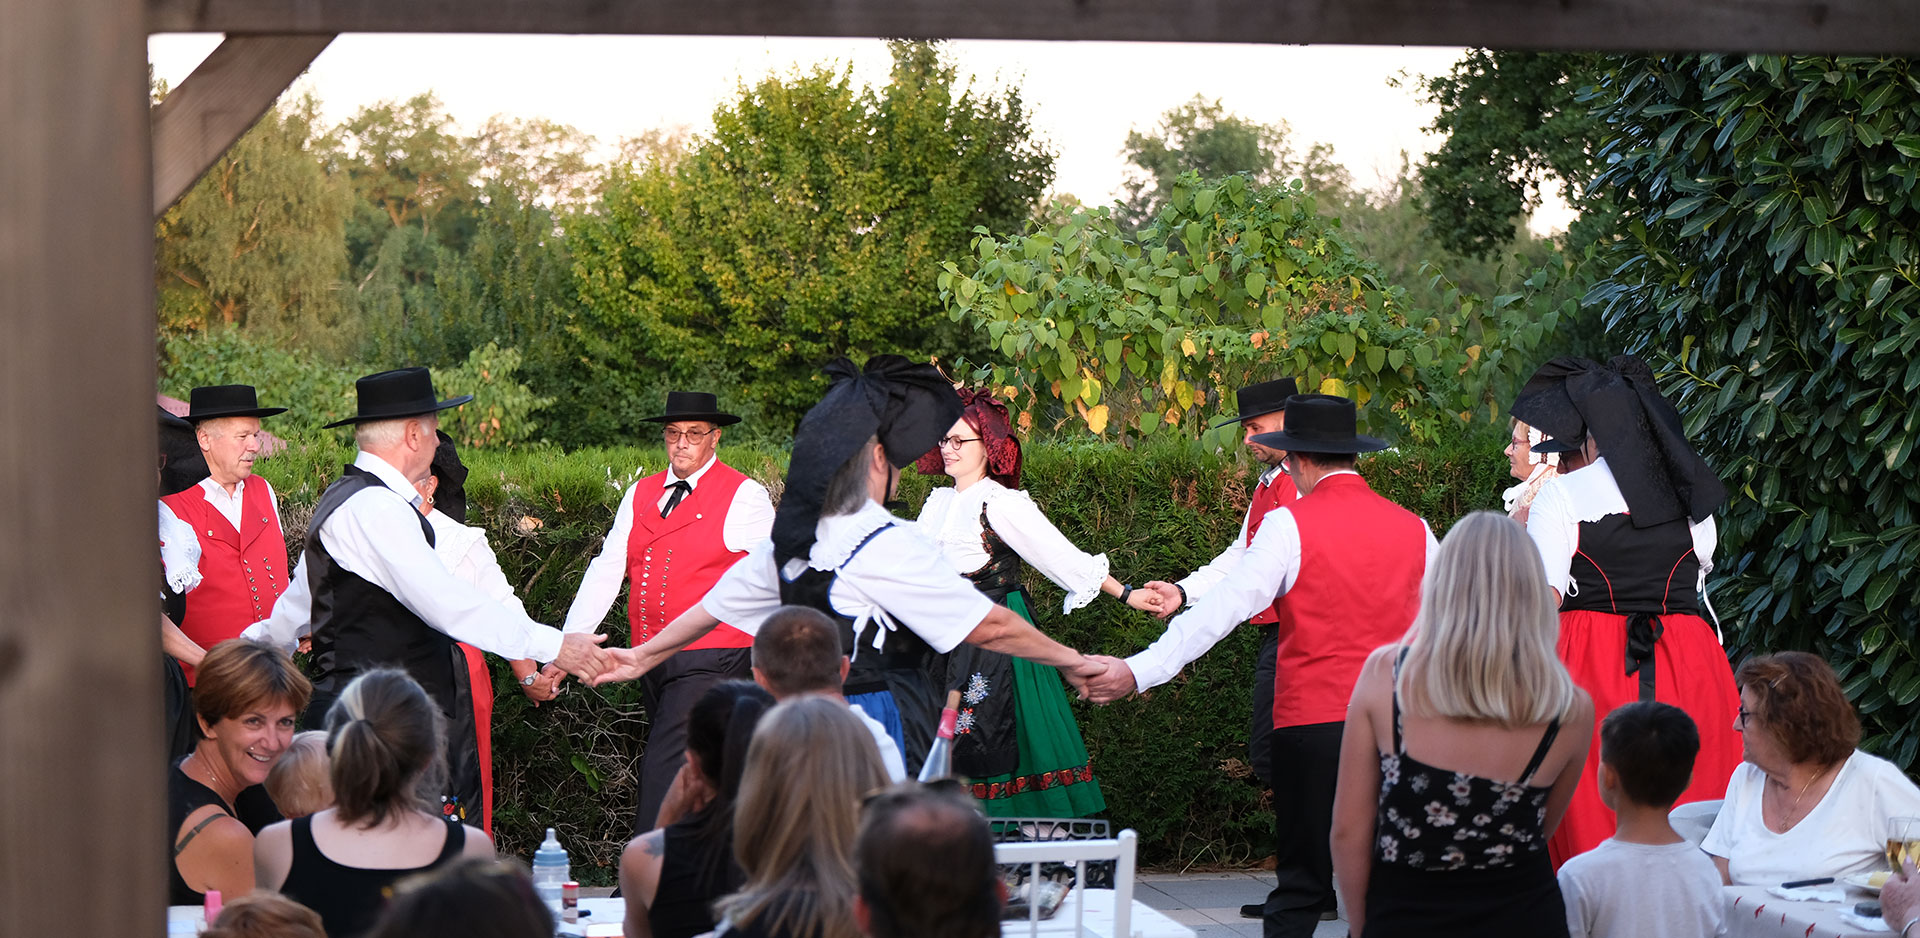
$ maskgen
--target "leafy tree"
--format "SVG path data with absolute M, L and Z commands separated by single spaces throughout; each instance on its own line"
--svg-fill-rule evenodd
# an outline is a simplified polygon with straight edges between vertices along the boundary
M 163 336 L 218 326 L 238 326 L 284 339 L 297 338 L 318 347 L 337 350 L 348 327 L 341 320 L 337 289 L 347 266 L 342 234 L 352 195 L 325 171 L 311 153 L 326 142 L 317 120 L 317 101 L 306 95 L 269 110 L 156 225 L 156 283 Z
M 1864 746 L 1910 767 L 1920 746 L 1910 707 L 1920 696 L 1920 582 L 1911 575 L 1920 557 L 1920 473 L 1911 459 L 1920 431 L 1920 259 L 1920 68 L 1905 59 L 1716 56 L 1628 57 L 1598 76 L 1592 100 L 1609 137 L 1593 154 L 1606 168 L 1593 181 L 1618 201 L 1617 237 L 1598 245 L 1592 303 L 1604 311 L 1611 333 L 1666 369 L 1668 387 L 1702 451 L 1728 482 L 1732 497 L 1720 516 L 1723 544 L 1716 581 L 1734 655 L 1783 649 L 1815 650 L 1836 667 L 1868 726 Z
M 1132 171 L 1126 183 L 1120 218 L 1131 229 L 1143 228 L 1169 201 L 1181 173 L 1194 172 L 1203 180 L 1220 180 L 1235 174 L 1246 174 L 1257 187 L 1298 177 L 1309 192 L 1321 197 L 1346 195 L 1353 186 L 1347 170 L 1334 160 L 1331 145 L 1315 142 L 1303 154 L 1295 151 L 1287 123 L 1261 124 L 1227 112 L 1219 101 L 1197 96 L 1162 115 L 1160 125 L 1149 133 L 1130 130 L 1122 151 Z
M 600 439 L 628 429 L 665 386 L 696 382 L 733 391 L 731 402 L 767 432 L 782 435 L 821 392 L 819 366 L 834 355 L 890 352 L 947 358 L 979 348 L 973 331 L 942 316 L 934 282 L 941 261 L 965 252 L 972 228 L 1023 225 L 1052 175 L 1052 156 L 1035 141 L 1017 90 L 985 95 L 958 83 L 953 67 L 931 43 L 893 43 L 894 66 L 885 87 L 857 88 L 847 73 L 823 69 L 749 86 L 714 114 L 714 131 L 677 162 L 616 170 L 596 211 L 576 216 L 568 228 L 581 311 L 570 334 L 581 374 L 598 395 L 568 439 Z

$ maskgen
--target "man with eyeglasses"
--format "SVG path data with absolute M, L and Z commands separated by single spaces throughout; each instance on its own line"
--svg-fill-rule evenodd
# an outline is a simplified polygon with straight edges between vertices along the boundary
M 665 413 L 646 421 L 663 424 L 669 467 L 637 482 L 625 493 L 601 552 L 588 567 L 563 627 L 566 632 L 596 632 L 617 597 L 623 580 L 630 581 L 628 611 L 632 646 L 643 645 L 682 612 L 699 602 L 722 574 L 772 531 L 774 511 L 767 488 L 716 458 L 723 429 L 741 418 L 719 411 L 715 394 L 675 391 L 668 394 Z M 729 679 L 750 679 L 752 636 L 723 623 L 641 680 L 650 729 L 641 762 L 635 835 L 652 830 L 662 801 L 684 761 L 687 719 L 694 702 L 713 684 Z M 550 699 L 561 675 L 551 670 L 533 677 L 534 688 Z

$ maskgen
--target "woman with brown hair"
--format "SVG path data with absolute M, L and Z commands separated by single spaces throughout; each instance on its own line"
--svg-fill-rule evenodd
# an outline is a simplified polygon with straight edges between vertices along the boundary
M 379 669 L 364 673 L 347 686 L 328 713 L 327 728 L 333 808 L 266 828 L 254 846 L 257 887 L 275 890 L 319 912 L 330 938 L 351 938 L 367 931 L 380 913 L 386 891 L 399 879 L 443 866 L 464 856 L 490 860 L 494 855 L 493 843 L 483 831 L 443 819 L 436 809 L 444 785 L 443 716 L 416 682 L 401 670 Z
M 283 651 L 239 639 L 218 643 L 201 660 L 193 701 L 200 738 L 192 750 L 168 771 L 168 800 L 172 850 L 169 904 L 200 905 L 209 889 L 235 898 L 252 890 L 254 882 L 254 833 L 280 817 L 260 786 L 293 737 L 295 715 L 307 705 L 312 686 Z
M 859 938 L 852 905 L 857 888 L 854 857 L 861 799 L 889 784 L 869 731 L 846 705 L 822 696 L 805 696 L 776 705 L 761 719 L 749 749 L 734 817 L 734 854 L 748 878 L 742 889 L 718 903 L 722 923 L 716 935 L 734 938 Z
M 1920 816 L 1920 789 L 1890 762 L 1857 750 L 1861 725 L 1829 664 L 1806 652 L 1783 652 L 1747 659 L 1736 672 L 1741 707 L 1732 725 L 1741 733 L 1744 760 L 1728 781 L 1724 803 L 1702 845 L 1731 885 L 1762 884 L 1871 871 L 1883 865 L 1890 818 Z

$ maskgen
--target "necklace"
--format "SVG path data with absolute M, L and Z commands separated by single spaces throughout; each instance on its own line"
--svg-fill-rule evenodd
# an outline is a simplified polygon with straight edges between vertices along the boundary
M 1796 797 L 1789 811 L 1781 820 L 1781 826 L 1780 833 L 1790 830 L 1799 818 L 1799 809 L 1801 804 L 1811 787 L 1831 768 L 1831 764 L 1823 766 L 1805 783 Z

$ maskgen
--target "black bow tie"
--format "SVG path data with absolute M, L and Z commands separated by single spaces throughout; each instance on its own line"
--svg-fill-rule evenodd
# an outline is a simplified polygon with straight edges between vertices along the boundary
M 666 518 L 690 491 L 692 487 L 690 483 L 684 480 L 674 482 L 667 487 L 673 491 L 660 511 L 661 518 Z

